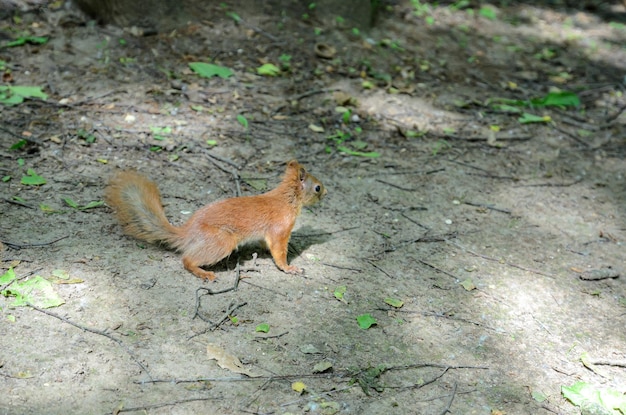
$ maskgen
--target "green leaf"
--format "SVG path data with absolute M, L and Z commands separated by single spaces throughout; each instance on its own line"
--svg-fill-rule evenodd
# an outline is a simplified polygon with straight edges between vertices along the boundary
M 540 99 L 535 99 L 531 100 L 531 104 L 535 106 L 549 106 L 566 107 L 570 106 L 577 107 L 581 105 L 579 97 L 575 93 L 564 91 L 560 91 L 558 92 L 551 92 L 544 97 Z
M 264 76 L 276 76 L 280 74 L 280 69 L 276 66 L 270 63 L 267 63 L 257 68 L 257 74 Z
M 23 36 L 25 37 L 20 37 L 12 41 L 6 43 L 1 47 L 12 47 L 19 46 L 23 45 L 27 43 L 39 44 L 43 44 L 47 42 L 49 38 L 45 37 L 29 36 Z
M 247 178 L 242 178 L 244 182 L 251 186 L 253 188 L 258 191 L 262 191 L 266 189 L 267 189 L 267 180 L 263 179 Z
M 242 19 L 241 18 L 237 13 L 233 12 L 227 12 L 226 15 L 230 17 L 237 23 L 241 22 Z
M 269 324 L 265 323 L 263 323 L 258 325 L 257 324 L 255 331 L 258 332 L 268 333 L 270 329 L 270 328 Z
M 38 175 L 37 175 L 35 171 L 31 169 L 27 169 L 27 175 L 22 177 L 21 182 L 21 184 L 26 185 L 41 185 L 46 184 L 46 180 L 42 177 Z
M 9 148 L 11 150 L 17 150 L 23 148 L 27 143 L 27 141 L 23 139 L 18 141 Z
M 534 400 L 540 403 L 545 401 L 548 397 L 544 394 L 542 392 L 536 391 L 532 391 L 531 395 Z
M 22 103 L 24 100 L 24 98 L 18 95 L 13 95 L 3 94 L 2 91 L 3 86 L 0 86 L 0 103 L 5 105 L 10 106 L 16 105 Z
M 614 389 L 599 389 L 585 382 L 580 381 L 568 387 L 563 385 L 561 390 L 564 397 L 569 400 L 575 405 L 581 407 L 600 407 L 593 413 L 608 413 L 612 415 L 622 415 L 626 414 L 626 396 Z
M 4 274 L 0 276 L 0 285 L 4 285 L 9 283 L 15 279 L 16 275 L 12 267 L 11 266 Z
M 216 76 L 226 79 L 232 76 L 233 72 L 229 68 L 212 64 L 200 62 L 192 62 L 188 64 L 192 70 L 200 76 L 206 78 L 210 78 Z
M 62 200 L 69 206 L 75 209 L 77 209 L 79 208 L 78 204 L 71 199 L 69 198 L 63 198 Z
M 51 214 L 52 213 L 59 213 L 59 212 L 47 204 L 41 203 L 39 206 L 40 210 L 45 213 Z
M 551 121 L 551 117 L 547 116 L 538 116 L 533 114 L 527 113 L 523 113 L 521 117 L 517 119 L 521 124 L 536 123 L 546 123 Z
M 55 284 L 74 284 L 83 283 L 84 280 L 77 278 L 71 278 L 69 272 L 65 270 L 60 269 L 52 270 L 52 276 L 46 279 Z
M 336 287 L 333 293 L 334 297 L 339 300 L 342 301 L 344 300 L 344 294 L 346 293 L 347 287 L 345 286 L 339 286 L 337 287 Z
M 27 98 L 40 98 L 44 100 L 48 97 L 41 89 L 41 87 L 37 86 L 12 86 L 8 88 L 15 94 Z
M 420 131 L 406 130 L 405 132 L 405 136 L 408 138 L 418 138 L 424 136 L 426 133 L 426 131 Z
M 99 207 L 104 205 L 104 201 L 91 201 L 93 202 L 89 202 L 87 205 L 80 207 L 81 210 L 85 210 L 94 208 Z
M 331 362 L 324 360 L 314 365 L 313 369 L 313 373 L 323 373 L 331 370 L 333 366 Z M 337 413 L 339 412 L 334 412 Z
M 215 140 L 208 139 L 207 141 L 206 139 L 206 144 L 212 147 L 217 145 L 217 141 Z
M 77 136 L 85 140 L 88 144 L 93 144 L 96 140 L 96 139 L 95 135 L 81 128 L 77 130 Z
M 343 112 L 342 116 L 342 120 L 344 124 L 348 124 L 350 120 L 351 114 L 351 112 L 348 108 L 347 110 Z
M 504 104 L 494 104 L 493 103 L 492 108 L 496 111 L 507 113 L 521 113 L 522 111 L 521 109 L 515 106 Z
M 551 106 L 562 107 L 576 107 L 580 106 L 580 98 L 574 93 L 566 91 L 559 91 L 555 92 L 551 92 L 541 98 L 534 98 L 530 100 L 514 100 L 502 98 L 495 98 L 487 100 L 487 105 L 491 105 L 494 109 L 506 112 L 520 112 L 514 108 L 517 107 L 547 107 Z
M 8 288 L 0 293 L 6 297 L 15 297 L 15 301 L 10 305 L 14 307 L 25 306 L 32 304 L 41 308 L 49 308 L 58 306 L 65 303 L 65 302 L 54 290 L 51 282 L 38 275 L 23 281 L 16 281 Z
M 337 150 L 343 153 L 350 155 L 362 157 L 375 158 L 380 157 L 380 154 L 377 152 L 365 152 L 355 151 L 348 148 L 344 146 L 339 146 L 338 145 Z
M 52 271 L 52 275 L 58 279 L 69 280 L 70 277 L 68 272 L 69 271 L 60 269 L 56 269 Z
M 367 143 L 361 140 L 357 140 L 350 143 L 352 147 L 356 148 L 358 150 L 364 150 L 368 145 Z
M 466 279 L 460 283 L 466 291 L 471 291 L 475 289 L 476 289 L 476 287 L 471 278 L 468 278 Z
M 496 20 L 497 16 L 495 11 L 493 8 L 486 6 L 482 6 L 479 11 L 479 15 L 486 18 L 490 20 Z
M 244 115 L 238 114 L 237 116 L 237 120 L 246 130 L 248 127 L 248 121 Z
M 157 127 L 151 126 L 150 128 L 151 132 L 155 135 L 156 138 L 156 135 L 161 135 L 159 136 L 167 135 L 172 133 L 172 128 L 167 126 L 165 127 Z
M 365 330 L 370 328 L 373 325 L 377 324 L 377 321 L 369 314 L 364 314 L 357 317 L 357 322 L 360 328 Z
M 389 305 L 396 308 L 400 308 L 402 307 L 404 303 L 401 300 L 394 298 L 389 297 L 384 299 L 384 302 Z
M 41 91 L 41 87 L 31 86 L 0 86 L 0 103 L 8 106 L 20 104 L 24 101 L 24 98 L 38 98 L 47 99 L 47 95 Z

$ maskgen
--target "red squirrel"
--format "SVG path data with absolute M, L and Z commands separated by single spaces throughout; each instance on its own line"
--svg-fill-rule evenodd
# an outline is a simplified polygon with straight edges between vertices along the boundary
M 117 218 L 124 228 L 126 234 L 148 242 L 162 242 L 182 253 L 182 261 L 185 269 L 200 278 L 212 281 L 217 277 L 214 273 L 200 268 L 215 264 L 227 256 L 240 245 L 250 241 L 264 240 L 278 268 L 287 273 L 295 274 L 304 272 L 300 268 L 287 264 L 287 250 L 291 232 L 303 206 L 311 205 L 320 201 L 328 192 L 319 180 L 310 174 L 295 160 L 288 162 L 285 174 L 281 182 L 275 189 L 260 195 L 229 198 L 206 205 L 193 214 L 186 223 L 179 227 L 173 226 L 166 218 L 159 191 L 155 183 L 135 171 L 120 171 L 113 176 L 105 190 L 105 202 L 116 211 Z

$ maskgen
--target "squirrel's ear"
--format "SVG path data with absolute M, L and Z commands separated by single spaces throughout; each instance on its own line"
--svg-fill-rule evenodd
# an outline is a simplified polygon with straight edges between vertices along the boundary
M 300 181 L 304 181 L 307 175 L 305 168 L 298 163 L 297 160 L 293 159 L 293 160 L 289 161 L 287 165 L 287 169 L 297 169 L 298 171 L 298 176 Z

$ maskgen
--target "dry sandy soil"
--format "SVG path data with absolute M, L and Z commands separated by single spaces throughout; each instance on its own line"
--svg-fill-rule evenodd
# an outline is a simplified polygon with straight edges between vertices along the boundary
M 218 4 L 210 7 L 209 17 L 173 32 L 141 37 L 119 28 L 94 25 L 64 7 L 9 14 L 0 23 L 3 42 L 24 35 L 49 37 L 47 43 L 0 49 L 5 85 L 39 85 L 49 98 L 0 107 L 0 207 L 1 273 L 13 267 L 18 278 L 51 277 L 61 269 L 70 283 L 52 285 L 65 303 L 55 308 L 13 307 L 14 297 L 0 297 L 0 414 L 238 414 L 578 414 L 580 410 L 562 397 L 561 388 L 580 381 L 626 392 L 626 256 L 625 115 L 626 33 L 623 8 L 579 11 L 546 7 L 538 2 L 494 8 L 496 19 L 447 6 L 432 7 L 419 17 L 408 1 L 382 9 L 373 29 L 356 33 L 340 21 L 333 27 L 290 13 L 249 11 L 244 5 L 228 4 L 245 22 L 237 25 Z M 289 262 L 306 269 L 304 277 L 282 274 L 262 245 L 247 245 L 216 266 L 217 282 L 204 282 L 183 270 L 178 253 L 124 236 L 107 206 L 76 210 L 63 201 L 68 198 L 80 206 L 101 201 L 106 180 L 118 169 L 134 168 L 158 182 L 169 219 L 178 225 L 201 205 L 237 194 L 256 194 L 278 182 L 286 161 L 295 157 L 327 185 L 328 197 L 320 204 L 304 211 L 291 238 Z M 576 108 L 525 107 L 525 112 L 550 117 L 550 122 L 520 124 L 520 114 L 503 112 L 489 103 L 498 98 L 521 100 L 543 97 L 555 88 L 576 92 L 582 104 Z M 214 62 L 235 72 L 231 78 L 200 78 L 188 68 L 193 61 Z M 267 61 L 283 68 L 279 77 L 258 76 L 255 69 Z M 20 184 L 29 168 L 47 180 L 42 186 Z M 315 55 L 315 44 L 325 44 L 337 51 L 329 60 Z M 359 328 L 357 317 L 368 313 L 378 322 L 368 329 Z M 224 369 L 208 352 L 224 355 Z M 581 360 L 585 354 L 598 365 L 586 367 Z M 379 152 L 377 159 L 349 151 Z M 386 304 L 386 298 L 401 300 L 401 308 Z M 259 324 L 269 324 L 269 333 L 256 331 Z M 246 129 L 236 118 L 240 114 L 249 122 Z M 588 280 L 604 271 L 609 278 Z M 352 110 L 345 118 L 337 106 Z

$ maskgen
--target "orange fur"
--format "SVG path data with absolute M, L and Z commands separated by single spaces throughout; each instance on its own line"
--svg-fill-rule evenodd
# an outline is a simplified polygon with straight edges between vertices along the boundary
M 287 263 L 287 250 L 291 232 L 302 207 L 313 204 L 322 199 L 328 193 L 321 182 L 307 172 L 295 159 L 288 163 L 282 182 L 274 189 L 264 194 L 226 199 L 204 206 L 192 215 L 186 223 L 179 227 L 172 226 L 164 214 L 159 191 L 155 183 L 134 171 L 119 171 L 111 180 L 105 191 L 105 200 L 116 212 L 119 222 L 123 225 L 125 233 L 148 242 L 163 242 L 181 252 L 184 267 L 198 277 L 213 281 L 216 277 L 214 273 L 199 268 L 204 265 L 213 265 L 229 255 L 239 244 L 264 239 L 277 266 L 286 273 L 302 273 L 301 269 Z

